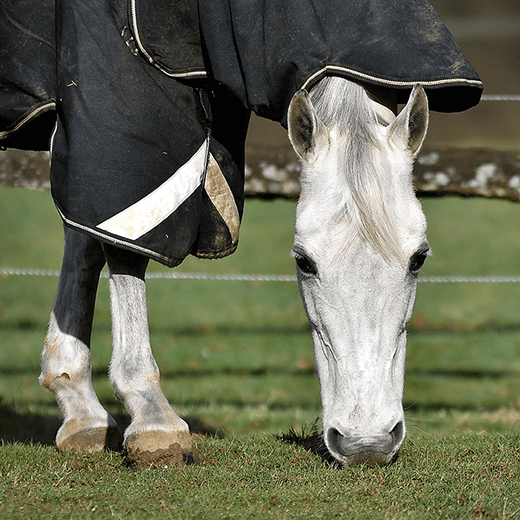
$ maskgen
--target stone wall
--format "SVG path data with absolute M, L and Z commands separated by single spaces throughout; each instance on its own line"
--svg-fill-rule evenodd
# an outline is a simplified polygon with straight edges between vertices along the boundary
M 520 202 L 520 152 L 502 151 L 483 148 L 432 147 L 423 149 L 419 155 L 414 168 L 414 183 L 419 196 L 462 195 L 501 198 Z M 281 198 L 296 198 L 299 193 L 299 165 L 296 157 L 289 146 L 283 144 L 279 146 L 248 146 L 246 161 L 246 193 L 248 197 Z M 49 157 L 47 153 L 7 150 L 0 153 L 0 185 L 12 186 L 36 189 L 46 189 L 50 188 L 49 175 Z

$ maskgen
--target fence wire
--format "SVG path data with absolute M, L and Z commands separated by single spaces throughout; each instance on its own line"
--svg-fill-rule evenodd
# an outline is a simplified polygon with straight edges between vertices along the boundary
M 520 101 L 520 93 L 519 95 L 489 94 L 484 94 L 481 98 L 482 101 Z
M 483 94 L 481 100 L 482 101 L 520 101 L 520 94 Z
M 260 282 L 296 282 L 298 278 L 294 275 L 247 274 L 218 274 L 187 272 L 150 272 L 146 274 L 146 279 L 166 279 L 189 280 L 216 281 L 237 281 Z M 520 283 L 520 276 L 419 276 L 419 282 L 428 283 Z M 0 276 L 42 276 L 59 277 L 60 270 L 31 269 L 9 268 L 0 268 Z M 100 276 L 107 279 L 110 273 L 103 271 Z

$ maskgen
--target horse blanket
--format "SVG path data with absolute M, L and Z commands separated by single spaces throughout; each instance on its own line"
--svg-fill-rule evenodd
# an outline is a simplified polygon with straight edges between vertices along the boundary
M 53 198 L 65 224 L 103 240 L 144 254 L 169 266 L 176 266 L 189 254 L 207 258 L 222 257 L 235 251 L 243 206 L 244 146 L 250 111 L 284 124 L 291 97 L 300 88 L 310 89 L 325 75 L 334 74 L 359 82 L 396 90 L 399 103 L 405 103 L 413 84 L 421 83 L 428 94 L 431 109 L 444 112 L 461 111 L 478 104 L 482 90 L 481 82 L 428 0 L 137 0 L 0 0 L 0 146 L 39 150 L 51 148 L 51 181 Z

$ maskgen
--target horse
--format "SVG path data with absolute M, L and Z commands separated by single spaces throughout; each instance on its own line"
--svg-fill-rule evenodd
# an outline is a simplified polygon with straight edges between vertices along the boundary
M 64 419 L 55 439 L 57 450 L 94 451 L 123 448 L 129 463 L 139 466 L 161 466 L 197 460 L 187 424 L 176 414 L 160 387 L 159 371 L 151 350 L 146 309 L 145 273 L 150 258 L 174 268 L 188 255 L 218 259 L 236 250 L 244 200 L 244 145 L 251 112 L 284 125 L 301 165 L 301 194 L 297 203 L 293 250 L 301 296 L 310 322 L 323 407 L 323 437 L 329 453 L 340 464 L 390 464 L 395 458 L 407 432 L 402 404 L 407 322 L 412 311 L 418 272 L 429 253 L 425 219 L 412 186 L 412 165 L 427 132 L 429 110 L 447 112 L 467 110 L 479 102 L 483 84 L 428 0 L 370 0 L 252 0 L 143 1 L 139 0 L 4 0 L 0 9 L 0 148 L 51 149 L 51 194 L 66 228 L 62 270 L 41 358 L 40 383 L 54 394 Z M 113 417 L 103 408 L 92 387 L 90 343 L 95 298 L 100 272 L 105 264 L 109 267 L 113 339 L 109 376 L 115 395 L 130 415 L 130 423 L 122 435 Z
M 428 101 L 422 86 L 415 86 L 405 107 L 397 116 L 397 104 L 389 89 L 379 89 L 338 77 L 326 76 L 309 92 L 303 88 L 293 96 L 287 114 L 289 139 L 301 163 L 301 194 L 296 209 L 293 255 L 297 266 L 299 288 L 311 326 L 322 400 L 324 441 L 331 455 L 342 465 L 392 463 L 406 434 L 402 402 L 407 323 L 412 312 L 418 273 L 429 252 L 425 218 L 412 186 L 412 165 L 426 134 L 428 122 Z M 40 383 L 53 393 L 64 418 L 55 440 L 57 451 L 97 451 L 123 448 L 130 463 L 142 466 L 197 462 L 198 455 L 193 447 L 187 423 L 178 416 L 161 390 L 159 370 L 152 353 L 147 320 L 145 274 L 149 259 L 135 252 L 122 249 L 66 226 L 64 254 L 56 297 L 42 353 Z M 90 340 L 96 293 L 100 272 L 106 263 L 109 268 L 113 345 L 109 376 L 116 398 L 121 402 L 132 420 L 122 436 L 113 417 L 102 406 L 92 386 Z

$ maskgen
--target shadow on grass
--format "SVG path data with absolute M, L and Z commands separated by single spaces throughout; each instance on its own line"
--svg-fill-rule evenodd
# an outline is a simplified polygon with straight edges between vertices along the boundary
M 519 370 L 504 370 L 482 369 L 474 370 L 470 369 L 466 370 L 460 369 L 434 368 L 411 368 L 406 371 L 407 376 L 413 375 L 414 376 L 427 378 L 436 376 L 449 378 L 476 379 L 499 379 L 507 377 L 519 377 L 520 375 Z
M 319 418 L 317 418 L 311 427 L 309 431 L 305 431 L 305 427 L 302 428 L 302 433 L 297 433 L 292 427 L 287 434 L 282 434 L 276 437 L 278 440 L 284 443 L 298 446 L 319 456 L 322 460 L 324 462 L 336 468 L 341 468 L 342 466 L 338 461 L 334 459 L 326 447 L 322 432 L 318 428 Z
M 294 377 L 304 377 L 317 374 L 313 366 L 302 368 L 286 366 L 270 366 L 242 367 L 222 366 L 211 368 L 193 368 L 189 367 L 180 369 L 166 370 L 161 370 L 160 374 L 161 380 L 166 379 L 173 379 L 181 377 L 197 379 L 204 377 L 223 375 L 255 377 L 260 377 L 268 375 L 282 375 Z M 32 376 L 39 373 L 41 367 L 28 365 L 26 366 L 0 366 L 0 376 Z M 107 368 L 97 368 L 92 371 L 93 378 L 107 378 Z
M 190 336 L 200 337 L 211 334 L 234 335 L 264 335 L 291 336 L 306 335 L 310 333 L 311 329 L 309 323 L 304 323 L 300 325 L 285 325 L 275 326 L 262 324 L 232 325 L 209 325 L 203 324 L 192 326 L 182 326 L 150 324 L 150 333 L 167 334 L 174 336 Z M 15 330 L 24 331 L 41 331 L 44 335 L 48 324 L 27 319 L 9 322 L 0 322 L 0 330 L 5 331 L 11 331 Z M 93 327 L 93 331 L 102 332 L 111 332 L 111 327 L 109 323 L 107 325 L 94 323 Z
M 35 443 L 48 446 L 53 446 L 55 436 L 61 424 L 62 420 L 60 416 L 52 414 L 44 415 L 40 414 L 22 413 L 16 409 L 16 405 L 6 404 L 2 404 L 0 397 L 0 442 L 17 442 L 28 445 Z M 224 438 L 224 433 L 221 428 L 211 425 L 205 421 L 192 417 L 183 417 L 189 425 L 191 433 L 211 437 Z M 122 432 L 129 425 L 130 419 L 125 413 L 114 413 L 112 415 L 116 421 Z
M 16 410 L 16 406 L 0 403 L 0 440 L 4 442 L 18 442 L 25 444 L 38 443 L 44 445 L 53 445 L 55 435 L 61 424 L 61 418 L 55 415 L 22 414 Z
M 198 379 L 211 376 L 226 375 L 241 377 L 262 377 L 270 375 L 281 375 L 293 377 L 305 377 L 317 375 L 314 366 L 302 368 L 287 366 L 266 366 L 248 367 L 218 366 L 220 367 L 196 368 L 190 368 L 161 370 L 161 379 L 175 379 L 180 377 Z M 430 367 L 432 368 L 409 368 L 406 372 L 408 376 L 431 377 L 436 376 L 468 379 L 481 378 L 498 379 L 506 377 L 520 377 L 520 372 L 517 370 L 475 369 L 441 368 Z M 0 366 L 0 376 L 21 376 L 39 374 L 40 366 L 20 366 L 16 367 Z M 92 371 L 93 378 L 107 378 L 107 368 L 97 368 Z
M 210 334 L 234 335 L 291 336 L 306 335 L 310 333 L 311 329 L 309 324 L 306 322 L 301 324 L 272 326 L 264 324 L 230 325 L 221 324 L 215 325 L 204 324 L 189 326 L 182 326 L 150 324 L 150 334 L 158 333 L 167 334 L 174 336 L 202 337 Z M 451 335 L 463 336 L 484 333 L 507 334 L 520 332 L 520 323 L 499 323 L 489 322 L 476 325 L 471 325 L 447 322 L 443 323 L 421 323 L 414 322 L 407 325 L 408 336 Z M 43 335 L 47 327 L 47 322 L 40 322 L 27 319 L 17 321 L 0 322 L 0 331 L 41 331 Z M 104 332 L 111 332 L 110 324 L 102 324 L 94 322 L 93 331 Z
M 454 335 L 458 336 L 493 333 L 494 334 L 507 334 L 520 332 L 520 323 L 503 323 L 499 324 L 491 322 L 474 325 L 467 325 L 456 323 L 449 323 L 451 322 L 437 324 L 427 323 L 424 326 L 416 322 L 408 325 L 407 328 L 408 335 L 412 337 L 415 336 Z

